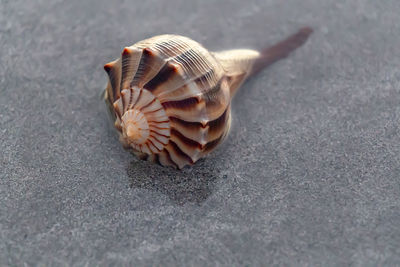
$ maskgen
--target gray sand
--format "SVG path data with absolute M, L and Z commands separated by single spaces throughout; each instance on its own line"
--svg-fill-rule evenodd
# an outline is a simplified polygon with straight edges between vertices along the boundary
M 151 265 L 237 265 L 258 266 L 263 264 L 340 266 L 347 265 L 367 266 L 400 264 L 400 26 L 399 19 L 400 1 L 307 0 L 197 1 L 108 1 L 38 1 L 0 0 L 0 168 L 0 265 L 95 266 L 118 266 L 122 264 Z M 244 85 L 233 102 L 233 128 L 227 141 L 208 158 L 178 172 L 135 159 L 121 147 L 107 117 L 105 106 L 99 96 L 107 81 L 102 65 L 119 56 L 124 46 L 157 34 L 174 33 L 188 36 L 202 43 L 211 50 L 245 47 L 260 48 L 278 41 L 306 25 L 314 27 L 315 31 L 308 43 L 288 58 L 263 71 Z

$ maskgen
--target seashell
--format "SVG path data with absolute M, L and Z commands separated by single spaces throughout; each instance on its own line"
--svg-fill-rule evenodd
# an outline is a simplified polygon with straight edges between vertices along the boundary
M 224 140 L 229 131 L 231 123 L 231 100 L 237 90 L 246 79 L 263 68 L 284 57 L 304 43 L 312 31 L 309 27 L 303 29 L 281 42 L 260 52 L 248 49 L 241 49 L 218 52 L 210 52 L 197 42 L 186 37 L 175 35 L 162 35 L 141 41 L 124 49 L 120 58 L 105 65 L 104 69 L 108 74 L 109 80 L 105 93 L 105 99 L 115 120 L 115 126 L 119 133 L 121 143 L 142 159 L 147 159 L 165 166 L 172 166 L 180 169 L 187 165 L 193 164 L 213 150 Z

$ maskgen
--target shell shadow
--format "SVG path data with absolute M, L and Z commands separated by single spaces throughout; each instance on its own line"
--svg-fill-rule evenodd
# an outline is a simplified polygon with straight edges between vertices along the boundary
M 214 186 L 217 180 L 221 177 L 226 178 L 226 175 L 221 175 L 221 170 L 206 164 L 204 160 L 199 160 L 194 167 L 186 167 L 182 170 L 177 170 L 160 166 L 149 162 L 139 160 L 135 160 L 130 162 L 130 163 L 126 170 L 130 180 L 130 188 L 140 188 L 159 192 L 169 197 L 169 199 L 179 205 L 183 205 L 189 202 L 198 204 L 199 205 L 209 197 L 213 191 Z

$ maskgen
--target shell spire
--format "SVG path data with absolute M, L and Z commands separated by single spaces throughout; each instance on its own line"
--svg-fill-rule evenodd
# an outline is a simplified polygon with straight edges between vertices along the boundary
M 209 52 L 200 44 L 186 37 L 175 35 L 162 35 L 147 39 L 125 48 L 118 59 L 105 65 L 104 68 L 110 78 L 105 93 L 105 99 L 115 119 L 114 124 L 119 133 L 122 144 L 142 159 L 150 160 L 165 166 L 172 166 L 180 169 L 195 162 L 206 155 L 225 139 L 230 129 L 231 117 L 230 102 L 236 91 L 247 78 L 270 64 L 287 55 L 305 42 L 311 32 L 310 28 L 304 28 L 287 39 L 261 52 L 247 49 L 241 49 L 218 52 Z

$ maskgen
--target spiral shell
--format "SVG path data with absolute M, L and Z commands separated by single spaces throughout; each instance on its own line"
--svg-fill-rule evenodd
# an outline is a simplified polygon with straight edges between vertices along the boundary
M 230 101 L 236 90 L 251 72 L 253 67 L 262 56 L 259 52 L 247 49 L 233 50 L 216 53 L 209 52 L 198 43 L 186 37 L 174 35 L 163 35 L 144 40 L 124 49 L 120 58 L 105 65 L 104 68 L 110 77 L 106 90 L 105 97 L 110 109 L 115 116 L 115 126 L 119 133 L 122 144 L 141 158 L 153 161 L 165 166 L 172 166 L 180 169 L 186 165 L 193 164 L 199 159 L 210 152 L 225 139 L 229 131 L 231 123 L 231 112 Z

